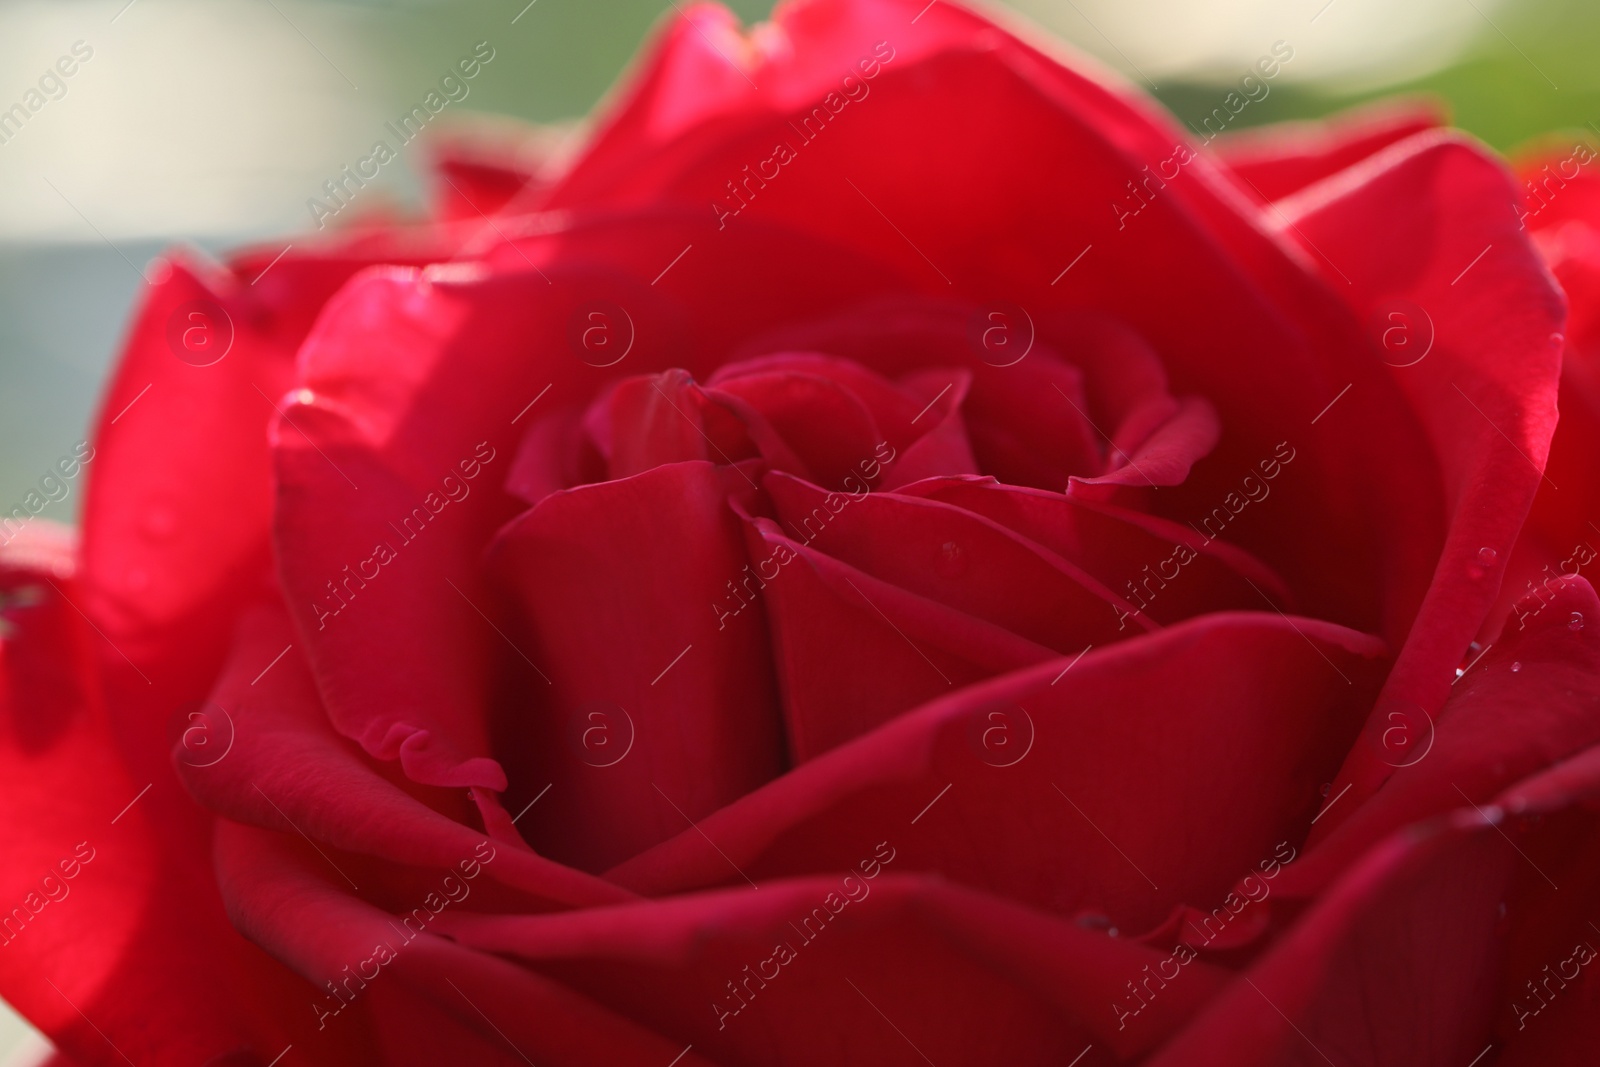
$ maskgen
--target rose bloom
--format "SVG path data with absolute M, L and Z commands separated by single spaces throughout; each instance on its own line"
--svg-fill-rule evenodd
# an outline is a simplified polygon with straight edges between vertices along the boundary
M 1416 108 L 1210 140 L 1086 63 L 949 2 L 811 0 L 747 32 L 709 5 L 675 15 L 577 143 L 535 136 L 444 143 L 438 213 L 425 223 L 367 218 L 216 264 L 182 251 L 154 265 L 89 447 L 59 475 L 87 479 L 81 538 L 15 510 L 1 554 L 0 990 L 76 1064 L 1004 1065 L 1591 1064 L 1597 1035 L 1600 605 L 1582 573 L 1599 544 L 1600 183 L 1568 176 L 1536 219 L 1502 163 Z M 1249 74 L 1265 85 L 1293 52 L 1280 41 Z M 1568 346 L 1563 297 L 1539 250 L 1579 301 Z

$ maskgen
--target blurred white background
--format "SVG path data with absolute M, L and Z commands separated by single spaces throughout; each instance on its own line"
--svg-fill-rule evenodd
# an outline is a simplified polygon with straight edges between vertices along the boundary
M 0 109 L 11 104 L 77 40 L 94 54 L 12 142 L 0 146 L 0 240 L 74 242 L 175 236 L 237 238 L 295 230 L 306 224 L 304 200 L 373 138 L 399 93 L 421 90 L 435 79 L 431 68 L 406 71 L 390 65 L 395 39 L 405 34 L 405 8 L 251 0 L 23 0 L 0 10 Z M 1283 78 L 1362 85 L 1411 78 L 1444 64 L 1487 25 L 1468 0 L 1216 0 L 1203 4 L 1155 0 L 1017 0 L 1016 8 L 1138 80 L 1235 78 L 1279 38 L 1296 48 Z M 493 36 L 507 66 L 526 62 L 523 39 L 544 34 L 549 9 L 579 0 L 545 0 Z M 475 25 L 457 34 L 456 48 L 466 51 Z M 502 78 L 506 67 L 489 67 L 484 82 Z M 1494 0 L 1472 0 L 1492 16 Z

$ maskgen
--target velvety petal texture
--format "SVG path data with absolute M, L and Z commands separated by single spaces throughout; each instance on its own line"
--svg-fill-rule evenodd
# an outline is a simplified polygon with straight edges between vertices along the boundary
M 81 535 L 46 523 L 27 499 L 0 526 L 0 992 L 52 1039 L 62 1064 L 872 1066 L 1587 1064 L 1594 1059 L 1600 846 L 1600 602 L 1586 578 L 1600 546 L 1600 187 L 1564 145 L 1524 161 L 1520 179 L 1423 104 L 1208 139 L 1078 55 L 954 1 L 794 0 L 753 28 L 711 3 L 677 4 L 588 127 L 463 126 L 434 142 L 433 213 L 415 220 L 374 213 L 310 239 L 246 249 L 222 263 L 177 251 L 152 266 L 93 432 L 57 472 L 88 480 Z

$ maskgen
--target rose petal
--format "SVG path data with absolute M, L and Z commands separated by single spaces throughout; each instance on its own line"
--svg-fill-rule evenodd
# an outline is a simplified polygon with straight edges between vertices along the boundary
M 895 461 L 879 487 L 884 490 L 892 490 L 923 478 L 939 475 L 976 474 L 979 470 L 968 435 L 962 410 L 971 387 L 971 376 L 968 372 L 931 369 L 905 378 L 905 384 L 909 389 L 931 397 L 916 419 L 928 418 L 928 431 L 916 439 Z
M 536 1062 L 577 1067 L 601 1060 L 619 1063 L 669 1062 L 683 1047 L 610 1012 L 555 982 L 493 957 L 461 948 L 434 933 L 434 921 L 447 908 L 463 906 L 438 895 L 444 878 L 422 882 L 413 895 L 395 898 L 393 915 L 323 881 L 298 851 L 282 835 L 222 822 L 217 835 L 217 877 L 235 925 L 309 981 L 302 1012 L 321 1025 L 320 1036 L 345 1032 L 364 1044 L 382 1043 L 386 1064 L 420 1065 L 410 1051 L 381 1039 L 376 1031 L 390 1012 L 414 997 L 443 1010 L 432 1017 L 450 1038 L 445 1047 L 504 1051 L 504 1042 L 521 1058 L 538 1057 Z M 375 1005 L 393 989 L 402 997 L 390 1009 Z M 413 910 L 427 909 L 428 921 L 402 922 Z M 706 1067 L 706 1060 L 688 1051 L 680 1062 Z M 381 962 L 375 952 L 380 944 L 390 950 Z M 319 1036 L 311 1036 L 306 1046 L 317 1047 Z M 457 879 L 470 892 L 482 892 Z
M 684 371 L 670 371 L 660 375 L 623 379 L 608 395 L 593 405 L 584 420 L 584 428 L 609 465 L 609 478 L 626 478 L 667 463 L 712 459 L 712 442 L 705 431 L 706 403 L 702 392 Z
M 110 640 L 145 667 L 178 644 L 203 665 L 221 656 L 227 619 L 269 566 L 267 537 L 271 504 L 267 427 L 273 415 L 270 402 L 291 379 L 294 337 L 262 332 L 255 323 L 260 303 L 248 289 L 209 265 L 178 258 L 151 268 L 158 280 L 149 286 L 102 409 L 86 471 L 89 482 L 84 508 L 83 576 L 85 609 Z
M 1600 619 L 1600 600 L 1584 579 L 1565 579 L 1548 609 L 1531 620 L 1526 629 L 1506 632 L 1457 685 L 1436 720 L 1421 707 L 1390 696 L 1380 701 L 1375 714 L 1385 730 L 1378 738 L 1377 759 L 1394 769 L 1382 790 L 1370 798 L 1347 796 L 1316 826 L 1315 847 L 1281 880 L 1283 893 L 1308 895 L 1326 885 L 1376 843 L 1402 827 L 1462 806 L 1469 798 L 1483 803 L 1511 784 L 1600 741 L 1600 632 L 1588 627 L 1571 630 L 1569 619 Z
M 1239 1063 L 1270 1065 L 1317 1050 L 1345 1061 L 1377 1064 L 1464 1061 L 1496 1048 L 1503 1063 L 1585 1063 L 1594 997 L 1587 982 L 1572 990 L 1555 971 L 1574 964 L 1574 942 L 1595 944 L 1586 901 L 1600 884 L 1595 803 L 1600 794 L 1600 768 L 1590 751 L 1479 806 L 1466 797 L 1458 810 L 1393 834 L 1362 855 L 1298 920 L 1284 939 L 1153 1061 L 1155 1065 Z M 1506 810 L 1525 813 L 1519 820 L 1506 819 Z
M 1107 1042 L 1124 1057 L 1157 1045 L 1225 983 L 1225 972 L 1200 962 L 1186 966 L 1183 980 L 1136 1031 L 1120 1032 L 1109 1006 L 1127 995 L 1122 984 L 1143 978 L 1166 954 L 933 878 L 892 874 L 895 845 L 887 840 L 863 855 L 858 867 L 872 872 L 762 882 L 760 891 L 724 890 L 554 917 L 442 915 L 439 924 L 460 942 L 485 951 L 514 954 L 545 973 L 555 973 L 587 995 L 732 1062 L 869 1064 L 904 1058 L 906 1040 L 934 1062 L 1005 1064 L 1069 1058 L 1090 1042 Z M 832 1025 L 818 1029 L 813 1020 L 826 1016 Z
M 526 832 L 542 850 L 587 869 L 603 869 L 663 839 L 774 777 L 783 766 L 777 702 L 762 626 L 721 626 L 715 607 L 728 585 L 741 579 L 748 562 L 739 520 L 726 504 L 731 482 L 741 481 L 741 472 L 695 461 L 665 465 L 630 478 L 553 494 L 508 527 L 495 547 L 496 566 L 509 580 L 528 631 L 527 651 L 547 679 L 522 695 L 516 728 L 529 781 L 552 781 L 551 792 L 530 817 Z
M 650 894 L 737 882 L 731 863 L 755 881 L 853 864 L 856 852 L 892 835 L 901 854 L 896 872 L 928 871 L 1055 912 L 1099 911 L 1124 931 L 1156 925 L 1179 902 L 1216 899 L 1299 824 L 1317 800 L 1317 784 L 1339 759 L 1375 685 L 1379 642 L 1323 623 L 1264 615 L 1218 613 L 1083 656 L 1027 668 L 940 699 L 810 762 L 609 873 L 619 883 Z
M 1105 496 L 1103 490 L 1110 487 L 1158 487 L 1179 485 L 1186 481 L 1194 464 L 1212 451 L 1222 433 L 1216 410 L 1204 399 L 1190 397 L 1178 403 L 1164 398 L 1161 402 L 1136 412 L 1125 427 L 1118 431 L 1117 438 L 1130 443 L 1114 443 L 1106 474 L 1091 478 L 1073 477 L 1069 489 L 1072 494 L 1096 498 Z
M 1089 502 L 1071 496 L 1002 484 L 990 479 L 931 479 L 903 488 L 900 493 L 939 500 L 974 512 L 1050 549 L 1164 624 L 1212 610 L 1259 609 L 1277 602 L 1292 610 L 1292 594 L 1281 578 L 1253 556 L 1219 539 L 1227 524 L 1208 515 L 1196 526 L 1184 526 L 1137 512 Z
M 1155 1067 L 1328 1061 L 1374 1065 L 1467 1062 L 1483 1050 L 1496 991 L 1495 910 L 1519 857 L 1486 825 L 1474 815 L 1476 834 L 1465 826 L 1396 836 L 1368 855 L 1313 907 L 1278 946 L 1197 1017 L 1196 1021 L 1149 1062 Z
M 1058 653 L 1115 640 L 1127 623 L 1118 620 L 1137 613 L 1135 607 L 1067 560 L 984 517 L 937 500 L 889 493 L 833 494 L 788 475 L 773 473 L 763 479 L 782 523 L 807 537 L 807 544 L 867 574 L 1006 629 Z
M 787 88 L 758 96 L 736 88 L 699 128 L 666 123 L 664 136 L 636 143 L 653 151 L 651 168 L 601 163 L 556 191 L 553 203 L 675 204 L 690 212 L 721 203 L 704 226 L 719 238 L 773 226 L 803 231 L 893 266 L 925 295 L 957 289 L 980 297 L 999 292 L 1030 311 L 1041 338 L 1070 353 L 1064 325 L 1089 308 L 1126 324 L 1163 358 L 1176 392 L 1210 400 L 1231 435 L 1181 489 L 1161 498 L 1163 514 L 1209 510 L 1279 444 L 1318 435 L 1296 484 L 1284 485 L 1279 524 L 1245 524 L 1240 541 L 1304 590 L 1307 611 L 1401 640 L 1420 601 L 1442 524 L 1437 470 L 1415 420 L 1377 360 L 1356 316 L 1322 277 L 1311 253 L 1272 232 L 1219 166 L 1185 154 L 1179 132 L 1153 114 L 958 13 L 907 34 L 906 64 L 884 63 L 865 100 L 847 105 L 820 135 L 793 150 L 802 154 L 717 232 L 729 175 L 764 159 L 826 90 L 812 68 L 790 80 L 777 59 L 751 72 Z M 1136 219 L 1127 219 L 1127 182 L 1164 163 L 1168 178 Z M 1348 385 L 1360 394 L 1356 420 L 1310 422 Z M 992 160 L 1003 160 L 1009 196 L 973 201 L 969 190 L 996 182 Z M 942 116 L 940 143 L 906 135 L 932 108 Z M 1342 582 L 1325 563 L 1344 558 L 1352 570 L 1386 576 L 1377 583 Z M 830 27 L 854 25 L 845 5 L 819 4 L 817 21 Z M 1399 533 L 1377 518 L 1403 508 L 1416 517 Z M 1065 172 L 1080 195 L 1060 197 L 1057 176 Z M 867 362 L 882 373 L 895 372 L 888 354 Z M 1145 295 L 1152 288 L 1173 295 L 1155 307 Z M 953 161 L 942 146 L 954 141 L 966 149 Z M 828 30 L 826 48 L 844 46 Z
M 0 881 L 4 920 L 0 933 L 0 994 L 76 1062 L 200 1062 L 251 1041 L 276 1049 L 310 1035 L 298 999 L 306 990 L 230 928 L 218 900 L 205 853 L 190 847 L 190 826 L 200 821 L 167 775 L 155 782 L 131 776 L 117 748 L 96 670 L 104 642 L 80 610 L 83 592 L 74 577 L 71 537 L 38 523 L 0 551 L 0 779 L 0 849 L 6 858 Z M 362 1063 L 359 1052 L 338 1041 L 327 1052 Z
M 713 395 L 741 400 L 777 433 L 803 464 L 799 472 L 832 488 L 842 487 L 844 477 L 857 473 L 858 464 L 869 459 L 884 437 L 867 406 L 844 385 L 824 376 L 793 370 L 772 370 L 721 377 Z
M 803 761 L 954 688 L 1050 658 L 1053 651 L 1001 626 L 878 578 L 785 535 L 771 519 L 746 517 L 748 550 L 756 566 L 717 607 L 730 626 L 754 626 L 762 614 L 745 610 L 760 600 L 772 634 L 772 656 L 779 677 L 791 759 Z M 802 529 L 814 532 L 815 518 L 801 519 Z M 849 673 L 835 669 L 841 661 L 854 665 Z
M 174 765 L 194 798 L 224 817 L 277 831 L 302 833 L 334 850 L 416 867 L 450 867 L 483 840 L 483 834 L 461 823 L 472 809 L 458 794 L 449 797 L 456 818 L 442 815 L 378 774 L 334 732 L 322 709 L 287 613 L 276 606 L 255 609 L 243 619 L 231 660 L 224 669 L 197 729 L 186 731 L 174 749 Z M 581 906 L 614 901 L 623 896 L 616 888 L 533 854 L 512 832 L 497 839 L 504 845 L 490 874 L 542 901 Z
M 1323 120 L 1275 123 L 1236 132 L 1227 132 L 1209 143 L 1220 158 L 1256 198 L 1264 203 L 1282 199 L 1355 164 L 1415 134 L 1449 124 L 1441 104 L 1428 100 L 1390 100 L 1373 105 L 1360 106 Z
M 278 496 L 276 538 L 283 584 L 331 720 L 378 758 L 400 759 L 408 774 L 425 784 L 505 788 L 503 772 L 488 758 L 483 692 L 485 663 L 505 646 L 478 605 L 486 600 L 475 573 L 475 553 L 515 508 L 496 488 L 498 474 L 477 480 L 513 444 L 515 414 L 537 393 L 540 368 L 496 356 L 513 338 L 541 335 L 541 312 L 511 312 L 520 291 L 538 279 L 509 278 L 495 283 L 394 271 L 370 273 L 343 290 L 301 352 L 303 386 L 283 405 L 275 433 Z M 485 411 L 482 396 L 496 396 L 499 410 Z
M 1422 308 L 1436 335 L 1428 359 L 1390 372 L 1426 427 L 1445 477 L 1453 521 L 1425 601 L 1384 692 L 1389 699 L 1414 702 L 1430 713 L 1443 705 L 1454 668 L 1493 604 L 1499 574 L 1537 489 L 1554 424 L 1564 303 L 1511 215 L 1502 209 L 1510 190 L 1503 170 L 1454 135 L 1442 133 L 1416 136 L 1281 205 L 1288 237 L 1315 243 L 1347 275 L 1354 305 L 1369 313 L 1396 296 Z M 1354 782 L 1357 801 L 1370 795 L 1391 772 L 1371 744 L 1356 747 L 1339 778 Z M 1356 233 L 1391 233 L 1393 241 L 1371 242 Z M 1375 717 L 1369 728 L 1374 737 L 1388 726 Z

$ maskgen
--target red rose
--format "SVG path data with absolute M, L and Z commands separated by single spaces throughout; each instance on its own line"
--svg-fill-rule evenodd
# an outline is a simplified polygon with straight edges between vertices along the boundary
M 408 1064 L 1187 1064 L 1578 1062 L 1592 1045 L 1595 850 L 1600 605 L 1583 577 L 1560 576 L 1487 647 L 1502 577 L 1540 484 L 1555 422 L 1564 302 L 1512 211 L 1513 182 L 1482 148 L 1410 112 L 1208 146 L 1152 107 L 949 3 L 814 0 L 747 34 L 711 6 L 675 18 L 575 157 L 449 157 L 439 222 L 364 225 L 313 249 L 252 251 L 221 267 L 177 257 L 150 286 L 96 431 L 82 542 L 27 524 L 5 550 L 3 992 L 77 1062 Z

